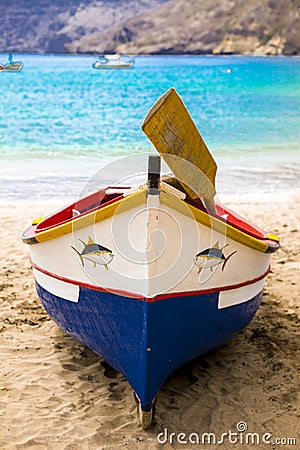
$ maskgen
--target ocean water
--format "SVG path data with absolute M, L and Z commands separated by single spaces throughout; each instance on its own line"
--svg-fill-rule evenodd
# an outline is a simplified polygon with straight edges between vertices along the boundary
M 139 182 L 146 180 L 146 154 L 156 151 L 141 129 L 143 119 L 155 101 L 170 87 L 175 87 L 185 103 L 200 132 L 218 165 L 217 190 L 220 195 L 255 195 L 284 193 L 300 189 L 300 58 L 292 57 L 149 56 L 136 56 L 134 69 L 104 71 L 92 69 L 93 56 L 31 55 L 15 55 L 14 59 L 23 61 L 24 67 L 21 73 L 0 73 L 0 156 L 1 160 L 0 183 L 0 200 L 39 200 L 77 198 L 82 190 L 91 190 L 109 184 Z M 8 55 L 0 54 L 0 62 L 5 63 Z

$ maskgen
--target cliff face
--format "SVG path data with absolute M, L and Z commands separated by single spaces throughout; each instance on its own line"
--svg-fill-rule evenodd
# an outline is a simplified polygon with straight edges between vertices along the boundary
M 2 31 L 0 38 L 0 52 L 67 53 L 97 53 L 118 51 L 123 53 L 138 54 L 177 54 L 181 53 L 200 54 L 287 54 L 291 55 L 300 54 L 300 0 L 210 0 L 150 0 L 146 1 L 130 0 L 51 0 L 37 0 L 33 3 L 26 0 L 0 0 L 0 12 Z
M 131 18 L 141 13 L 152 9 L 166 2 L 168 0 L 101 0 L 37 0 L 33 1 L 27 0 L 0 0 L 0 21 L 1 25 L 0 42 L 0 52 L 59 53 L 89 53 L 102 51 L 102 39 L 110 29 Z M 115 50 L 115 42 L 109 42 L 110 50 Z
M 233 53 L 244 54 L 300 54 L 300 0 L 213 0 L 209 2 L 202 0 L 194 0 L 187 2 L 179 0 L 173 0 L 148 14 L 133 18 L 126 23 L 127 30 L 133 36 L 130 42 L 123 45 L 120 49 L 135 53 L 176 53 L 180 52 L 195 53 L 229 54 Z

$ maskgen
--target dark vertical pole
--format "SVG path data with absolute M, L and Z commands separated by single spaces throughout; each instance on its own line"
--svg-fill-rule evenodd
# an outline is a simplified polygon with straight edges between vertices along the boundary
M 160 156 L 156 155 L 149 155 L 148 158 L 148 193 L 153 195 L 157 195 L 159 192 L 160 170 L 161 170 L 161 160 Z

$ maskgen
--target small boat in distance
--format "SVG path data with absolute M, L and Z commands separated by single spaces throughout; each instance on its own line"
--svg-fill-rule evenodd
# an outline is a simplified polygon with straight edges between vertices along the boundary
M 0 64 L 0 72 L 19 72 L 21 71 L 23 67 L 23 63 L 20 61 L 13 61 L 13 59 L 12 54 L 9 54 L 8 58 L 8 62 L 5 64 Z
M 131 68 L 134 64 L 134 60 L 132 57 L 122 56 L 119 54 L 110 54 L 106 55 L 100 55 L 96 61 L 91 65 L 95 69 L 127 69 Z

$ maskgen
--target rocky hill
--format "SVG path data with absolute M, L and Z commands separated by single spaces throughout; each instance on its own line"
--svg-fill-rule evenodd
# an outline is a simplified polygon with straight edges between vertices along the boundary
M 275 54 L 295 55 L 300 54 L 300 0 L 139 0 L 37 0 L 33 2 L 26 0 L 0 0 L 0 12 L 2 31 L 0 38 L 0 52 L 61 53 L 97 53 L 117 51 L 132 54 L 178 54 L 182 53 L 197 54 Z

